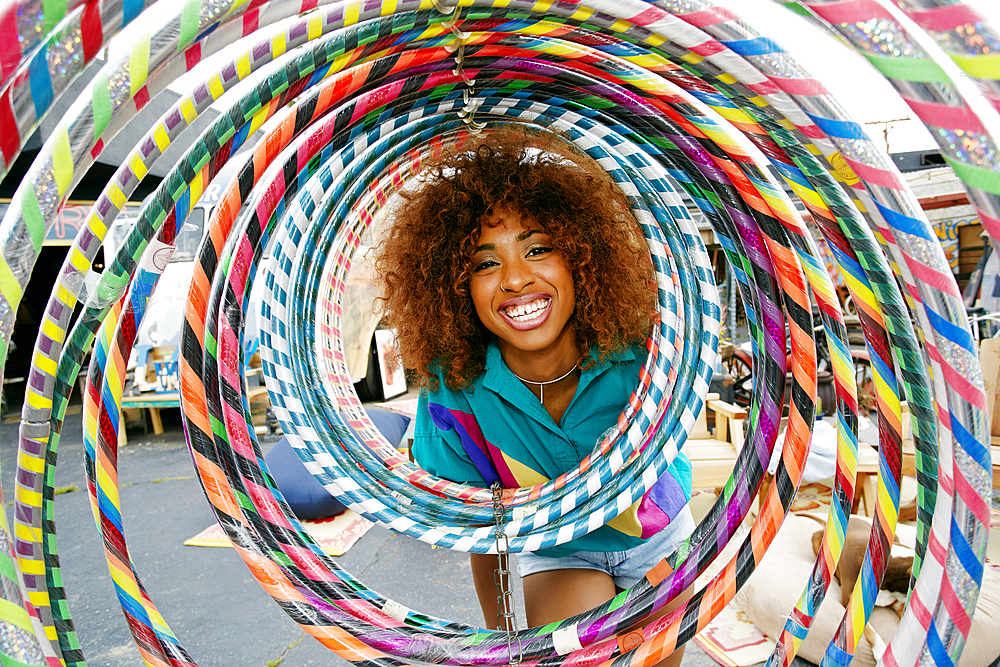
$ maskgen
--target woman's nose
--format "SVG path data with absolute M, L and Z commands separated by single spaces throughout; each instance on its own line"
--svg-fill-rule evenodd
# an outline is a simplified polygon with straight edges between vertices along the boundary
M 520 292 L 526 287 L 534 282 L 534 275 L 524 261 L 514 261 L 506 264 L 505 270 L 501 286 L 505 291 L 516 292 Z

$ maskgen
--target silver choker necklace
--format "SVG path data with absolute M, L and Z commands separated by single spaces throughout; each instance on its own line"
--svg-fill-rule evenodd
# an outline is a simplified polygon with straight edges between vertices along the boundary
M 515 377 L 523 382 L 532 385 L 540 386 L 540 394 L 539 399 L 542 404 L 544 404 L 544 386 L 558 382 L 570 376 L 578 368 L 575 364 L 567 373 L 560 377 L 552 380 L 540 382 L 532 381 L 522 378 L 512 371 L 511 372 Z

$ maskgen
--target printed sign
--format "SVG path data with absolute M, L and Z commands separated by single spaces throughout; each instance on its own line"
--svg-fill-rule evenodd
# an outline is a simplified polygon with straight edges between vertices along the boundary
M 405 393 L 407 389 L 404 370 L 397 348 L 395 332 L 388 330 L 376 330 L 375 335 L 384 398 L 386 399 Z

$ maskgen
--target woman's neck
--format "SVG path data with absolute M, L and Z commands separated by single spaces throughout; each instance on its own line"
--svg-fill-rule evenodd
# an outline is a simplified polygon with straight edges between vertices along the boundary
M 580 375 L 578 369 L 579 353 L 574 336 L 569 342 L 543 350 L 531 351 L 509 348 L 505 350 L 502 341 L 498 341 L 502 357 L 509 370 L 538 398 L 542 406 L 558 426 L 561 422 L 561 418 L 575 394 Z
M 542 350 L 532 351 L 513 349 L 499 341 L 498 345 L 504 362 L 513 374 L 526 382 L 543 383 L 558 379 L 565 375 L 577 366 L 579 359 L 579 351 L 574 341 L 572 345 L 562 345 Z

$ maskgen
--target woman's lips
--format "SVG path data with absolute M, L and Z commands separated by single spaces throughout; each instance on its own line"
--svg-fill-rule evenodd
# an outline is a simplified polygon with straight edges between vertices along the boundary
M 552 296 L 546 293 L 535 293 L 510 299 L 502 303 L 498 309 L 499 315 L 514 329 L 520 331 L 527 331 L 543 325 L 551 313 Z M 521 309 L 528 309 L 527 313 L 516 315 L 510 313 L 518 313 Z

